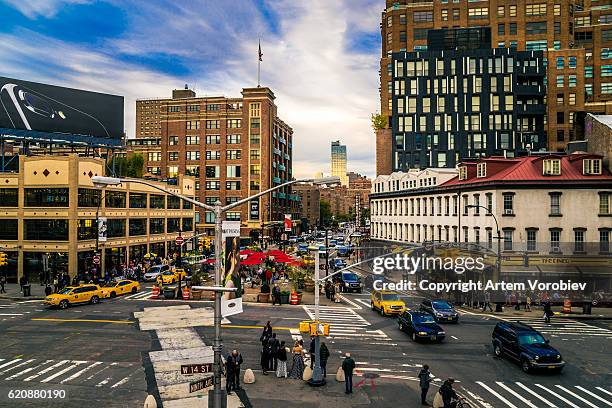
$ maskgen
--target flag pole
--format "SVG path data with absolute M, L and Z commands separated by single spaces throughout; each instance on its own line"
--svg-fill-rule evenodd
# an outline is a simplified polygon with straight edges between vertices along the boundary
M 260 67 L 263 55 L 261 51 L 261 42 L 259 38 L 258 49 L 258 61 L 257 80 L 257 86 L 259 89 L 260 85 Z

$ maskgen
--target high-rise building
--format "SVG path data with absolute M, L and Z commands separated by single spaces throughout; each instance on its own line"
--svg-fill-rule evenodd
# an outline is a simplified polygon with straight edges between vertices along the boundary
M 392 53 L 392 81 L 394 88 L 392 97 L 391 128 L 393 135 L 393 171 L 404 171 L 411 168 L 453 167 L 463 159 L 496 155 L 514 157 L 531 150 L 545 149 L 545 69 L 542 51 L 521 51 L 511 48 L 491 48 L 489 27 L 474 28 L 430 30 L 427 50 Z
M 292 179 L 292 148 L 293 130 L 277 116 L 274 93 L 267 87 L 243 88 L 242 98 L 212 97 L 199 97 L 190 89 L 173 90 L 172 98 L 138 100 L 136 104 L 136 134 L 138 140 L 159 140 L 159 150 L 153 149 L 154 145 L 138 146 L 137 150 L 146 151 L 145 162 L 145 171 L 169 179 L 175 178 L 179 173 L 195 177 L 196 195 L 200 201 L 212 204 L 218 200 L 225 205 L 250 196 Z M 226 214 L 226 220 L 242 220 L 243 235 L 255 235 L 268 225 L 277 225 L 272 222 L 282 220 L 285 214 L 292 214 L 295 220 L 299 219 L 299 197 L 291 193 L 290 187 L 285 187 Z M 212 233 L 214 226 L 214 213 L 201 210 L 195 214 L 198 231 Z M 273 235 L 281 231 L 264 231 L 265 235 Z
M 347 152 L 346 145 L 341 145 L 339 141 L 335 141 L 331 143 L 331 168 L 332 176 L 340 177 L 341 185 L 346 186 L 348 185 L 347 166 Z
M 612 56 L 612 29 L 606 29 L 612 20 L 612 12 L 597 1 L 494 0 L 474 2 L 454 0 L 386 0 L 386 7 L 383 11 L 381 24 L 382 52 L 380 70 L 381 114 L 391 118 L 394 88 L 392 56 L 394 52 L 422 51 L 426 49 L 428 31 L 432 29 L 449 28 L 490 27 L 492 46 L 499 48 L 514 48 L 520 51 L 542 51 L 546 62 L 547 100 L 545 129 L 549 151 L 563 150 L 568 142 L 574 140 L 573 126 L 574 114 L 584 110 L 599 113 L 612 113 L 612 81 L 606 82 L 606 77 L 612 74 L 612 66 L 604 65 Z M 392 135 L 389 128 L 377 132 L 377 174 L 389 174 L 393 168 Z

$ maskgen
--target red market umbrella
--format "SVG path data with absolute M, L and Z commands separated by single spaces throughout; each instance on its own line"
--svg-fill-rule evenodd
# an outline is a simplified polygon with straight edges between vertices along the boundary
M 255 257 L 250 257 L 245 260 L 240 262 L 241 265 L 257 265 L 262 263 L 263 261 L 263 259 Z
M 249 249 L 245 249 L 245 250 L 240 251 L 240 255 L 247 255 L 247 256 L 252 254 L 255 253 L 253 250 Z

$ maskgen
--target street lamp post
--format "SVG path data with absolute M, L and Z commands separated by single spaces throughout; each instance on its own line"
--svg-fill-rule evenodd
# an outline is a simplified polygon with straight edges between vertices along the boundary
M 191 203 L 206 210 L 214 212 L 215 216 L 215 286 L 207 289 L 215 291 L 214 314 L 215 337 L 213 342 L 214 362 L 214 371 L 213 408 L 223 408 L 226 395 L 221 389 L 221 354 L 222 350 L 221 337 L 221 293 L 227 291 L 222 282 L 221 255 L 222 223 L 222 215 L 227 211 L 241 205 L 270 192 L 296 183 L 305 182 L 311 182 L 317 184 L 337 184 L 339 181 L 339 177 L 331 177 L 320 179 L 312 179 L 312 178 L 292 180 L 225 206 L 221 206 L 221 202 L 217 200 L 213 206 L 201 202 L 177 193 L 145 180 L 128 178 L 118 178 L 98 176 L 94 176 L 91 181 L 95 187 L 102 188 L 108 185 L 116 185 L 129 182 L 145 185 L 174 196 Z
M 492 216 L 496 224 L 497 236 L 496 238 L 498 242 L 496 265 L 496 269 L 497 273 L 493 275 L 493 281 L 497 283 L 501 275 L 501 238 L 499 225 L 496 215 L 491 212 L 489 208 L 481 205 L 468 205 L 467 208 L 482 208 L 486 210 L 488 214 Z
M 326 382 L 322 370 L 320 363 L 320 337 L 317 332 L 315 339 L 315 343 L 314 368 L 311 380 L 308 381 L 309 385 L 314 386 L 320 386 L 325 385 Z M 316 248 L 315 253 L 315 324 L 318 325 L 320 314 L 319 300 L 320 294 L 320 283 L 319 248 Z

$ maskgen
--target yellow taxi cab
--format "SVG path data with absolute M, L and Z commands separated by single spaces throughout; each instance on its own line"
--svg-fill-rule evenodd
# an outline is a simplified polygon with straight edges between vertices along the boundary
M 176 268 L 177 269 L 165 271 L 160 274 L 158 278 L 158 283 L 165 285 L 177 283 L 179 280 L 183 281 L 187 275 L 184 269 Z
M 303 258 L 302 256 L 302 260 L 304 264 L 305 265 L 314 265 L 315 261 L 313 256 L 304 256 Z
M 382 316 L 393 315 L 399 315 L 408 309 L 405 304 L 400 298 L 399 294 L 395 291 L 383 290 L 374 290 L 371 294 L 371 306 L 372 310 L 378 310 Z
M 115 282 L 111 282 L 106 286 L 103 289 L 108 295 L 111 298 L 115 298 L 116 296 L 129 293 L 134 294 L 140 290 L 140 286 L 139 282 L 125 279 L 126 280 L 120 280 Z
M 99 303 L 100 299 L 107 297 L 105 291 L 95 284 L 83 284 L 78 286 L 69 286 L 64 288 L 57 293 L 45 297 L 44 304 L 50 306 L 56 306 L 61 309 L 65 309 L 71 305 L 82 303 L 88 303 L 95 304 Z

